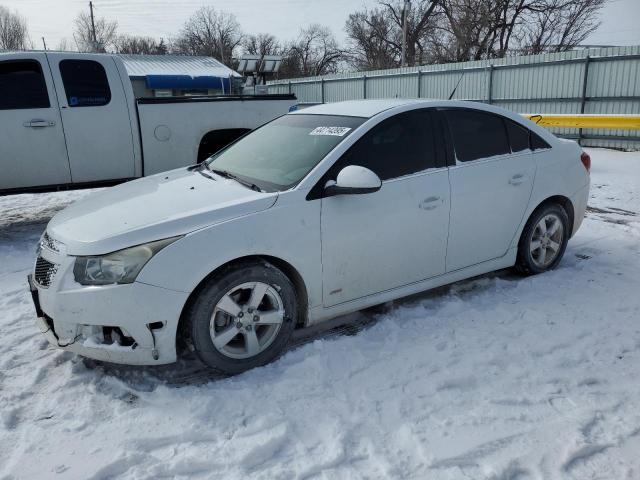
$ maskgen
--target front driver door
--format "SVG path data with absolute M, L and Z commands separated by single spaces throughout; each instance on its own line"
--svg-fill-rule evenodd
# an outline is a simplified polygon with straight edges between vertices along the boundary
M 71 183 L 71 179 L 63 129 L 54 86 L 45 54 L 36 52 L 21 52 L 17 54 L 3 54 L 0 64 L 0 169 L 0 190 L 47 186 Z
M 448 172 L 435 145 L 435 122 L 429 110 L 414 110 L 386 119 L 361 138 L 332 168 L 322 181 L 335 178 L 340 169 L 348 165 L 364 166 L 374 171 L 382 179 L 382 188 L 377 192 L 359 195 L 341 195 L 322 198 L 321 213 L 322 263 L 323 273 L 323 303 L 327 307 L 405 285 L 444 273 L 450 202 Z

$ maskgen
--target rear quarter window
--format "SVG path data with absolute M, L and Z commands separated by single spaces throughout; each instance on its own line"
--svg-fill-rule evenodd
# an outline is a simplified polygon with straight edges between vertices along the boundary
M 533 132 L 530 131 L 530 139 L 531 149 L 534 150 L 548 149 L 552 147 L 544 140 L 539 136 Z
M 530 136 L 531 132 L 526 128 L 510 120 L 505 119 L 505 122 L 512 152 L 515 153 L 524 151 L 530 149 Z

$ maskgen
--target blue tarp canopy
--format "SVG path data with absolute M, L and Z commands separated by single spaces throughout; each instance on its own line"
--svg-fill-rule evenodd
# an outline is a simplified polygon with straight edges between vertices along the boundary
M 180 89 L 187 90 L 210 89 L 218 89 L 226 91 L 230 91 L 230 81 L 229 77 L 210 76 L 170 75 L 146 75 L 145 78 L 146 85 L 148 89 Z

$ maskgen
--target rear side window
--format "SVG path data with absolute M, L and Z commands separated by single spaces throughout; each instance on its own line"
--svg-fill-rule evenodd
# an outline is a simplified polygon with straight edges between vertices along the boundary
M 457 160 L 461 162 L 466 162 L 489 157 L 511 153 L 503 118 L 496 115 L 479 111 L 463 109 L 453 109 L 444 111 L 448 122 L 451 133 Z
M 36 61 L 7 61 L 5 62 L 0 62 L 0 110 L 26 109 L 49 108 L 50 104 L 45 81 L 40 63 Z
M 111 94 L 105 70 L 101 64 L 95 61 L 89 60 L 62 60 L 59 65 L 61 75 L 69 107 L 103 106 L 109 103 L 111 99 Z
M 529 139 L 530 131 L 524 127 L 521 126 L 511 120 L 505 119 L 505 122 L 510 143 L 512 152 L 515 153 L 527 150 L 529 150 Z
M 530 132 L 530 138 L 531 148 L 532 150 L 547 149 L 551 148 L 549 144 L 544 140 L 536 134 L 532 132 Z
M 383 180 L 395 178 L 438 167 L 434 137 L 434 121 L 431 113 L 427 110 L 416 110 L 393 116 L 375 127 L 361 138 L 355 145 L 351 147 L 334 167 L 338 169 L 348 165 L 356 165 L 363 166 L 372 170 Z

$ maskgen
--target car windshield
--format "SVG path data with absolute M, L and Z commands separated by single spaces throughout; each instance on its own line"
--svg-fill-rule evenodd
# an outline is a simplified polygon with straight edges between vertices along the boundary
M 207 162 L 208 169 L 233 176 L 267 191 L 280 191 L 290 188 L 300 182 L 326 155 L 349 135 L 352 131 L 367 119 L 358 117 L 304 114 L 296 114 L 283 116 L 257 129 L 212 157 Z

